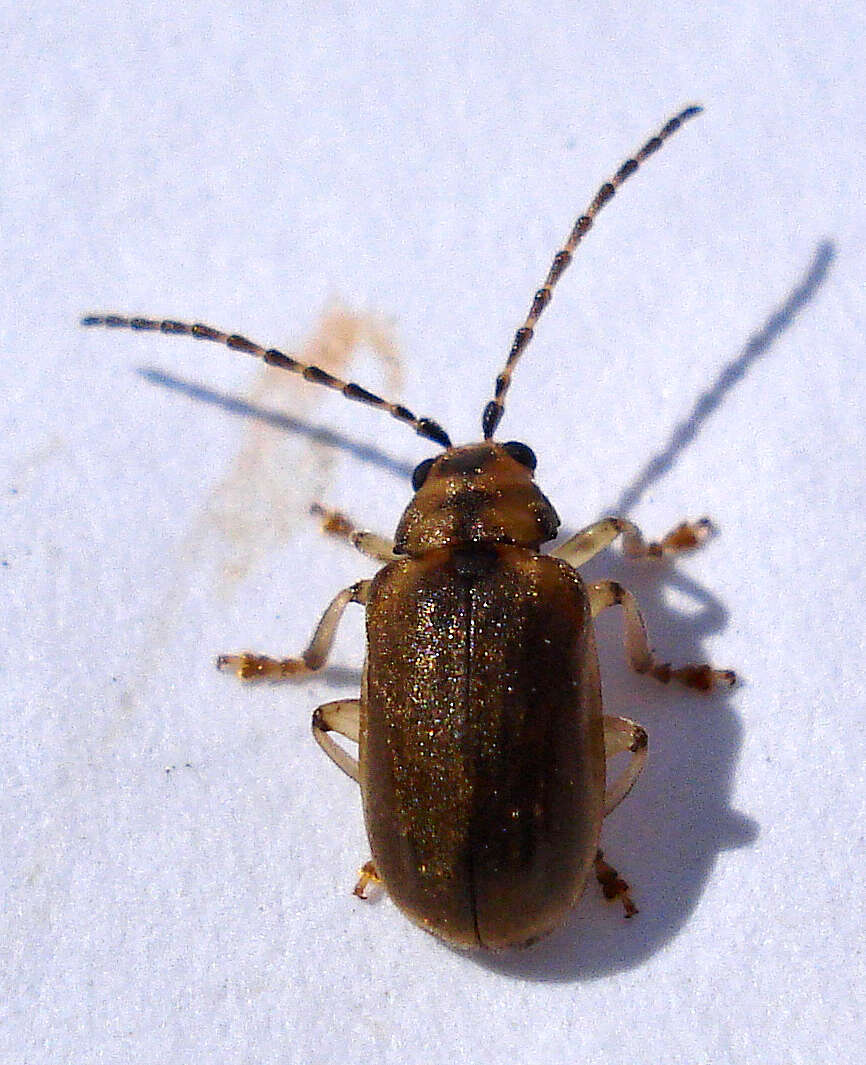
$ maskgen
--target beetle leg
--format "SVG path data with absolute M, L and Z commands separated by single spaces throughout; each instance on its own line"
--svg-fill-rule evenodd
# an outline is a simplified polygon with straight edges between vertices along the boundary
M 565 561 L 576 568 L 586 563 L 611 543 L 620 534 L 623 538 L 623 549 L 626 556 L 634 558 L 648 557 L 659 558 L 701 546 L 712 532 L 712 524 L 706 517 L 694 522 L 683 522 L 660 540 L 647 543 L 637 526 L 627 519 L 615 517 L 608 517 L 583 529 L 553 551 L 552 555 Z
M 371 859 L 363 864 L 359 872 L 359 878 L 354 888 L 353 893 L 358 897 L 366 900 L 368 897 L 365 892 L 369 883 L 378 884 L 382 884 L 383 882 L 376 869 L 375 864 Z
M 334 763 L 356 782 L 358 781 L 358 760 L 352 757 L 327 734 L 333 731 L 358 744 L 359 739 L 360 699 L 330 701 L 316 708 L 312 720 L 312 729 L 314 737 L 320 746 Z
M 325 663 L 331 650 L 337 627 L 346 607 L 350 603 L 366 604 L 371 581 L 363 580 L 342 591 L 332 600 L 319 622 L 309 645 L 300 658 L 274 659 L 248 652 L 218 656 L 217 666 L 220 670 L 233 671 L 241 680 L 281 680 L 306 674 L 320 669 Z
M 613 783 L 605 790 L 604 809 L 604 817 L 612 812 L 627 795 L 640 775 L 646 763 L 648 742 L 646 730 L 634 721 L 624 718 L 605 715 L 604 722 L 605 757 L 608 761 L 617 754 L 628 752 L 632 755 L 626 766 Z
M 638 911 L 631 898 L 627 882 L 620 877 L 616 869 L 603 860 L 603 852 L 599 849 L 594 860 L 596 878 L 601 886 L 605 898 L 609 900 L 619 899 L 624 906 L 626 919 L 634 916 Z
M 328 733 L 334 731 L 355 743 L 359 743 L 360 723 L 360 699 L 331 701 L 318 707 L 314 712 L 312 720 L 313 735 L 320 746 L 336 765 L 357 782 L 359 778 L 359 768 L 357 759 L 353 758 L 339 745 L 332 740 Z M 368 860 L 359 871 L 359 877 L 352 893 L 360 898 L 367 899 L 366 890 L 369 884 L 382 884 L 382 879 L 378 874 L 373 860 Z
M 383 562 L 393 561 L 401 557 L 393 552 L 393 541 L 368 531 L 359 531 L 345 515 L 338 511 L 327 509 L 315 502 L 310 509 L 311 513 L 321 518 L 321 529 L 325 533 L 348 541 L 361 553 L 375 560 Z
M 651 652 L 648 642 L 646 628 L 634 596 L 616 581 L 599 581 L 588 586 L 592 616 L 596 617 L 601 611 L 615 605 L 622 605 L 624 613 L 624 640 L 627 659 L 632 669 L 641 674 L 648 674 L 664 684 L 674 680 L 688 687 L 709 692 L 719 684 L 730 686 L 736 682 L 736 674 L 730 670 L 717 670 L 706 664 L 692 664 L 673 669 L 670 664 L 659 662 Z

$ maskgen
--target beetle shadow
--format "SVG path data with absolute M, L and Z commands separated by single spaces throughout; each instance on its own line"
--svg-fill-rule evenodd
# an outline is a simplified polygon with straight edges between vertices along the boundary
M 409 480 L 415 466 L 400 461 L 374 445 L 367 444 L 327 427 L 232 396 L 152 367 L 139 367 L 137 373 L 148 382 L 168 389 L 236 416 L 258 421 L 292 434 L 302 435 L 314 442 L 349 453 L 360 461 L 384 470 L 404 480 Z
M 342 695 L 335 694 L 335 698 L 356 698 L 361 689 L 363 673 L 360 668 L 335 664 L 326 666 L 314 674 L 322 684 L 335 689 L 346 689 L 346 693 Z
M 729 800 L 744 729 L 726 691 L 703 697 L 666 688 L 631 673 L 623 661 L 620 613 L 612 611 L 597 619 L 605 703 L 609 712 L 637 717 L 650 733 L 650 761 L 634 797 L 605 820 L 602 839 L 607 859 L 630 881 L 640 915 L 624 922 L 621 909 L 602 906 L 592 877 L 583 900 L 565 926 L 530 949 L 498 955 L 472 953 L 469 958 L 488 969 L 519 979 L 559 982 L 598 978 L 637 966 L 677 935 L 697 906 L 720 852 L 747 845 L 758 836 L 758 823 L 732 809 Z M 634 563 L 611 551 L 582 570 L 589 579 L 616 578 L 636 594 L 658 652 L 678 663 L 706 661 L 704 641 L 727 626 L 728 614 L 718 599 L 669 563 Z M 665 475 L 739 380 L 767 352 L 821 288 L 835 256 L 834 246 L 827 240 L 818 245 L 805 276 L 697 401 L 688 417 L 675 426 L 667 443 L 625 488 L 609 512 L 627 515 L 651 487 Z M 242 417 L 259 420 L 341 450 L 397 476 L 408 479 L 413 469 L 385 452 L 333 430 L 216 391 L 153 369 L 138 370 L 146 380 Z M 356 682 L 359 671 L 333 665 L 321 674 L 335 685 Z M 673 607 L 666 602 L 666 590 L 683 606 Z M 738 662 L 713 664 L 736 667 Z
M 625 922 L 620 903 L 604 905 L 594 877 L 590 876 L 585 896 L 566 925 L 532 948 L 510 954 L 479 956 L 479 963 L 495 971 L 523 979 L 563 982 L 601 977 L 639 964 L 677 934 L 697 905 L 720 852 L 747 845 L 758 836 L 758 823 L 731 808 L 729 800 L 744 729 L 726 689 L 706 695 L 663 685 L 629 671 L 623 653 L 621 619 L 613 612 L 596 620 L 605 711 L 637 719 L 650 735 L 650 758 L 633 796 L 604 821 L 601 843 L 606 857 L 630 884 L 640 915 Z M 666 566 L 660 581 L 659 567 L 612 557 L 586 569 L 589 579 L 616 579 L 634 591 L 647 622 L 651 640 L 663 660 L 681 664 L 707 661 L 702 645 L 709 635 L 725 627 L 728 615 L 718 600 L 685 574 Z M 674 610 L 662 601 L 665 588 L 688 607 Z M 712 664 L 725 668 L 738 665 L 726 661 Z
M 613 909 L 600 903 L 600 892 L 592 876 L 583 899 L 566 925 L 529 950 L 471 957 L 485 968 L 520 979 L 557 982 L 599 978 L 638 965 L 676 935 L 695 910 L 721 851 L 748 845 L 758 837 L 759 823 L 731 808 L 729 800 L 744 729 L 727 689 L 704 696 L 658 685 L 629 671 L 624 661 L 620 612 L 614 610 L 596 619 L 605 707 L 609 713 L 638 718 L 650 734 L 650 758 L 633 800 L 617 809 L 603 824 L 602 843 L 606 857 L 630 883 L 640 914 L 626 923 L 619 904 Z M 663 659 L 679 664 L 708 661 L 704 641 L 727 626 L 728 612 L 716 597 L 670 563 L 633 562 L 614 552 L 607 552 L 580 571 L 588 580 L 617 579 L 635 594 L 647 623 L 651 641 Z M 805 276 L 697 401 L 689 417 L 675 427 L 666 446 L 646 464 L 608 512 L 625 516 L 654 482 L 664 475 L 749 367 L 767 351 L 822 286 L 836 252 L 827 240 L 818 246 Z M 737 667 L 737 663 L 719 662 L 719 668 Z M 741 674 L 736 692 L 747 686 Z
M 743 378 L 752 365 L 768 351 L 775 342 L 794 322 L 800 311 L 809 304 L 825 281 L 836 253 L 833 243 L 827 239 L 818 244 L 810 264 L 802 279 L 792 290 L 786 299 L 768 318 L 761 328 L 750 337 L 737 357 L 725 366 L 710 388 L 700 395 L 689 415 L 676 425 L 665 447 L 654 456 L 623 491 L 610 513 L 627 515 L 649 488 L 671 468 L 680 454 L 694 439 L 709 416 L 719 407 L 729 391 Z

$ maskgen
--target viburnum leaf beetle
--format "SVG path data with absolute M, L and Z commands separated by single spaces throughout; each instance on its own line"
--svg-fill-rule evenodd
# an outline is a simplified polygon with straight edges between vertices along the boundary
M 704 691 L 735 682 L 735 673 L 702 664 L 673 668 L 652 656 L 640 611 L 632 594 L 615 581 L 584 582 L 576 570 L 620 535 L 629 557 L 660 557 L 698 546 L 709 533 L 709 521 L 685 522 L 659 541 L 647 543 L 634 523 L 614 516 L 594 523 L 545 556 L 539 548 L 556 536 L 560 518 L 534 482 L 535 456 L 526 443 L 494 443 L 512 373 L 577 246 L 618 187 L 700 107 L 688 107 L 666 124 L 601 187 L 557 255 L 513 344 L 483 417 L 483 442 L 455 447 L 441 425 L 278 351 L 204 325 L 111 315 L 84 317 L 82 324 L 190 335 L 246 352 L 392 415 L 444 449 L 414 469 L 412 498 L 392 540 L 357 530 L 344 516 L 315 507 L 326 531 L 345 538 L 364 554 L 385 564 L 374 577 L 340 591 L 326 610 L 301 658 L 275 659 L 252 653 L 222 655 L 217 665 L 245 680 L 279 680 L 311 674 L 326 663 L 340 618 L 350 602 L 366 609 L 367 651 L 360 698 L 326 703 L 313 712 L 313 735 L 335 763 L 360 784 L 372 860 L 363 867 L 355 893 L 362 896 L 369 881 L 381 882 L 397 906 L 414 922 L 455 946 L 496 950 L 529 944 L 561 924 L 579 897 L 593 868 L 607 898 L 620 898 L 629 917 L 636 911 L 626 884 L 603 858 L 599 845 L 602 820 L 628 793 L 646 762 L 647 736 L 640 724 L 604 714 L 592 618 L 611 605 L 623 607 L 625 652 L 633 670 Z M 606 781 L 606 760 L 626 752 L 631 757 L 613 782 Z M 358 761 L 331 738 L 332 731 L 360 745 Z

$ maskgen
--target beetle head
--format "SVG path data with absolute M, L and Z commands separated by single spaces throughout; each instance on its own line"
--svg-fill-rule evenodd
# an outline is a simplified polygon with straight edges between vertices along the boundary
M 534 483 L 535 456 L 527 446 L 517 442 L 499 443 L 487 442 L 448 449 L 435 458 L 426 460 L 417 467 L 413 475 L 414 497 L 402 516 L 395 538 L 395 552 L 416 556 L 432 549 L 484 543 L 506 543 L 535 548 L 554 537 L 559 525 L 559 519 L 551 504 Z

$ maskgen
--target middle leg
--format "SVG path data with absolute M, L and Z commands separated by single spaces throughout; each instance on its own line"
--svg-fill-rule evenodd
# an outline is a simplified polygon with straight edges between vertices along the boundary
M 366 604 L 371 584 L 371 580 L 362 580 L 342 591 L 332 600 L 319 622 L 309 645 L 300 658 L 275 659 L 249 652 L 221 655 L 217 658 L 217 669 L 235 672 L 239 679 L 247 681 L 263 680 L 278 681 L 320 670 L 329 656 L 340 619 L 349 603 Z
M 588 591 L 593 619 L 605 609 L 620 604 L 624 613 L 624 640 L 627 659 L 632 669 L 641 674 L 649 674 L 662 683 L 668 683 L 674 680 L 688 687 L 703 691 L 711 691 L 718 685 L 732 686 L 736 681 L 736 674 L 730 670 L 718 670 L 707 664 L 691 664 L 675 669 L 668 663 L 662 663 L 651 652 L 647 637 L 646 627 L 634 596 L 616 581 L 601 581 L 588 586 Z

